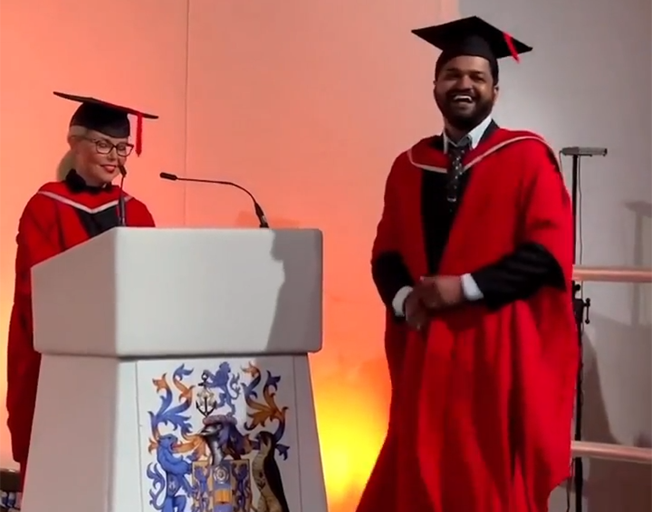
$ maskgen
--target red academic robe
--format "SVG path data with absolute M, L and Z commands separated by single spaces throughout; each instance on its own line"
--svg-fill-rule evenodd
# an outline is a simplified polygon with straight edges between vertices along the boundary
M 536 134 L 499 129 L 464 158 L 472 173 L 451 230 L 438 274 L 459 276 L 492 264 L 514 251 L 521 242 L 539 243 L 555 257 L 565 276 L 566 291 L 546 286 L 529 299 L 517 301 L 492 311 L 481 303 L 470 303 L 434 315 L 425 334 L 416 334 L 387 314 L 385 344 L 392 385 L 392 399 L 387 437 L 357 510 L 359 512 L 546 512 L 550 492 L 569 475 L 572 413 L 579 356 L 571 293 L 573 224 L 570 200 L 552 149 Z M 373 249 L 373 258 L 387 251 L 399 251 L 415 282 L 427 273 L 421 205 L 422 172 L 443 172 L 448 164 L 447 157 L 424 140 L 397 158 L 388 177 L 383 212 Z
M 16 272 L 14 300 L 9 329 L 7 365 L 7 395 L 8 425 L 11 436 L 13 459 L 21 465 L 21 477 L 24 478 L 35 406 L 41 356 L 34 350 L 33 341 L 31 282 L 31 267 L 85 241 L 117 224 L 117 214 L 119 187 L 112 187 L 93 193 L 82 188 L 76 189 L 65 182 L 52 182 L 44 185 L 28 202 L 20 218 L 17 239 Z M 126 222 L 128 226 L 153 227 L 154 221 L 146 206 L 135 198 L 125 195 Z

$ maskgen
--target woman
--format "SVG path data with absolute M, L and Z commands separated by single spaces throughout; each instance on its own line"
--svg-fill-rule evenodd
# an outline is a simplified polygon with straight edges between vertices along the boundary
M 134 146 L 129 142 L 130 130 L 129 114 L 135 114 L 138 118 L 136 149 L 140 154 L 140 133 L 142 118 L 158 118 L 94 99 L 54 93 L 58 96 L 82 103 L 71 118 L 67 140 L 70 148 L 60 164 L 56 181 L 44 184 L 28 202 L 20 218 L 17 237 L 16 275 L 14 301 L 9 328 L 7 368 L 8 375 L 7 396 L 8 426 L 11 435 L 13 458 L 21 466 L 21 476 L 24 483 L 34 413 L 41 355 L 33 349 L 33 334 L 30 273 L 33 266 L 66 250 L 121 224 L 133 227 L 154 227 L 153 218 L 144 204 L 123 192 L 121 188 L 112 184 L 116 177 L 126 174 L 124 166 Z

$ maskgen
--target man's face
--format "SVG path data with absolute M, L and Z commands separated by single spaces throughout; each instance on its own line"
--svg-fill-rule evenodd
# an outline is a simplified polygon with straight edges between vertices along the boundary
M 435 78 L 434 96 L 441 113 L 451 126 L 462 131 L 470 131 L 480 123 L 491 113 L 498 94 L 498 86 L 493 83 L 489 61 L 481 57 L 473 56 L 459 56 L 446 63 Z

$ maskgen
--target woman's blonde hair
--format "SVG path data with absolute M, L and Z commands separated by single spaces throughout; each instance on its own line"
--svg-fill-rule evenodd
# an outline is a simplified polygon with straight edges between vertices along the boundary
M 76 164 L 75 152 L 70 148 L 64 155 L 57 166 L 56 175 L 56 181 L 63 181 L 71 170 L 75 168 Z M 83 137 L 87 135 L 88 130 L 81 126 L 72 125 L 69 129 L 67 136 L 68 142 L 69 142 L 71 138 L 78 137 Z

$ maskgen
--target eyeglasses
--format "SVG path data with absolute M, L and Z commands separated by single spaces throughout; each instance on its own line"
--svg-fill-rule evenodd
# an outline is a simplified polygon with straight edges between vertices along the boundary
M 134 148 L 134 144 L 127 143 L 121 142 L 123 143 L 114 144 L 106 140 L 86 138 L 89 142 L 94 142 L 97 153 L 105 155 L 110 154 L 115 147 L 116 153 L 120 156 L 125 157 L 129 156 Z

